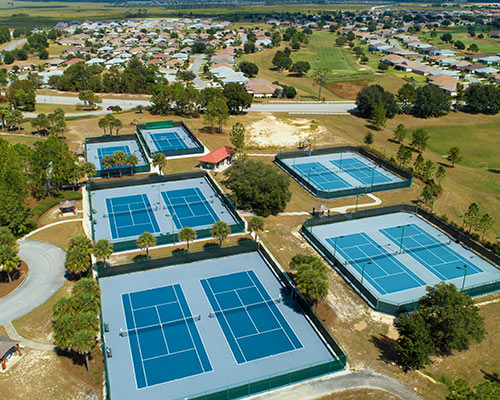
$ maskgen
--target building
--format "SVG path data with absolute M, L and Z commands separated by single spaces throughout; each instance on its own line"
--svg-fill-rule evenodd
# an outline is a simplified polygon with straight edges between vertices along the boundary
M 255 97 L 271 97 L 278 91 L 280 92 L 284 89 L 280 86 L 272 83 L 264 79 L 260 78 L 252 78 L 245 82 L 244 83 L 245 89 Z
M 201 168 L 206 169 L 215 170 L 221 167 L 232 164 L 234 160 L 234 149 L 228 146 L 221 146 L 213 151 L 199 158 L 198 160 L 200 163 Z

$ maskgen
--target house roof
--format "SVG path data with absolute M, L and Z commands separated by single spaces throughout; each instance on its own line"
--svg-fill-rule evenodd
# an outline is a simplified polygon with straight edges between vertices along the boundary
M 213 151 L 199 158 L 198 161 L 213 164 L 215 164 L 227 158 L 232 156 L 233 152 L 233 148 L 232 148 L 228 146 L 221 146 Z
M 254 78 L 245 82 L 244 85 L 247 90 L 251 91 L 256 94 L 273 94 L 276 89 L 282 90 L 283 88 L 281 86 L 273 84 L 265 79 L 259 78 Z

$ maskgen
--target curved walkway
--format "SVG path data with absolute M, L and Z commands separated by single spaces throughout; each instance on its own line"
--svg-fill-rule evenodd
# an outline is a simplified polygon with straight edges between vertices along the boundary
M 252 397 L 255 399 L 278 400 L 287 400 L 304 399 L 302 400 L 314 399 L 334 393 L 346 390 L 367 388 L 368 389 L 377 389 L 385 391 L 397 396 L 403 400 L 421 400 L 422 398 L 410 389 L 399 382 L 395 379 L 384 375 L 361 372 L 348 372 L 346 373 L 336 374 L 310 381 L 287 387 L 271 392 Z
M 6 331 L 8 336 L 12 339 L 18 341 L 21 346 L 37 350 L 44 351 L 51 351 L 56 349 L 56 345 L 34 342 L 19 335 L 11 321 L 10 321 L 4 324 Z
M 64 276 L 65 272 L 64 264 L 65 258 L 65 251 L 58 247 L 48 243 L 31 240 L 19 240 L 19 257 L 25 261 L 29 267 L 29 272 L 27 277 L 23 283 L 15 290 L 7 296 L 0 300 L 0 326 L 23 315 L 31 311 L 45 302 L 61 287 L 65 280 Z

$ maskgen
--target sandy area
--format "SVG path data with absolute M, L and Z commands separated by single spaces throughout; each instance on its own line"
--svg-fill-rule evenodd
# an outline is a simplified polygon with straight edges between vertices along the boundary
M 312 143 L 314 136 L 319 136 L 326 133 L 326 128 L 319 125 L 310 119 L 302 119 L 284 120 L 276 118 L 275 116 L 270 115 L 262 119 L 249 125 L 247 129 L 248 137 L 248 141 L 247 145 L 262 147 L 290 147 L 298 145 L 300 141 L 308 140 Z

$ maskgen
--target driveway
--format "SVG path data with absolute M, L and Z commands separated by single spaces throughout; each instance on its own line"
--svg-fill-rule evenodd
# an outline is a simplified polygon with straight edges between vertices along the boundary
M 61 287 L 65 280 L 64 274 L 65 274 L 64 262 L 66 253 L 59 247 L 43 242 L 31 240 L 19 240 L 19 257 L 25 261 L 29 266 L 29 274 L 23 283 L 13 292 L 0 300 L 0 326 L 12 320 L 16 319 L 38 307 L 46 301 Z
M 6 51 L 11 51 L 15 49 L 19 46 L 24 45 L 27 41 L 27 39 L 21 39 L 9 43 L 5 46 L 3 50 Z
M 193 72 L 196 76 L 196 78 L 192 81 L 201 89 L 207 88 L 207 84 L 199 77 L 199 73 L 204 56 L 205 55 L 196 55 L 192 57 L 194 61 L 189 70 Z

